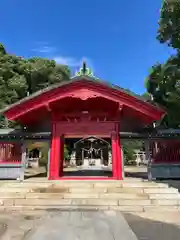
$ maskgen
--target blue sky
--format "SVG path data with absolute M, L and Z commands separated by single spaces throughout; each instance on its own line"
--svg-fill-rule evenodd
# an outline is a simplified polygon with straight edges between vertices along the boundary
M 7 50 L 11 53 L 26 57 L 37 56 L 46 57 L 57 60 L 57 62 L 68 64 L 73 70 L 79 67 L 82 58 L 86 59 L 88 64 L 92 67 L 96 76 L 102 79 L 132 90 L 138 93 L 144 93 L 144 80 L 148 73 L 150 67 L 158 61 L 164 62 L 173 51 L 164 45 L 159 44 L 156 39 L 156 35 L 158 26 L 159 12 L 163 0 L 93 0 L 89 1 L 75 0 L 1 0 L 0 8 L 1 8 L 0 20 L 1 24 L 0 35 L 0 41 L 5 45 Z

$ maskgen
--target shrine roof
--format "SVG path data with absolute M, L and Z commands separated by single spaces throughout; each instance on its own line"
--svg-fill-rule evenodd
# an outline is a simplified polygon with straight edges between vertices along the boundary
M 85 81 L 93 83 L 98 83 L 104 86 L 109 88 L 114 89 L 122 93 L 122 92 L 143 102 L 153 107 L 157 108 L 162 111 L 163 109 L 163 108 L 156 104 L 150 101 L 149 101 L 142 96 L 132 93 L 125 89 L 119 86 L 106 81 L 100 79 L 93 76 L 81 75 L 80 76 L 76 76 L 69 79 L 56 84 L 52 84 L 52 85 L 44 89 L 38 91 L 8 106 L 3 109 L 0 110 L 0 114 L 2 114 L 11 109 L 23 103 L 41 95 L 42 94 L 43 94 L 64 86 L 67 85 L 71 85 L 71 83 L 73 83 L 81 81 Z

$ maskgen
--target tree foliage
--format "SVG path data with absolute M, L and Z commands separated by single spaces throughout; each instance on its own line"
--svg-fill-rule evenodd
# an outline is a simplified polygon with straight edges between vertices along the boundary
M 162 43 L 166 43 L 170 46 L 178 50 L 180 49 L 180 1 L 178 0 L 164 0 L 162 6 L 160 16 L 159 24 L 158 37 L 157 35 L 158 40 Z
M 127 140 L 123 141 L 122 139 L 121 143 L 123 147 L 124 160 L 124 164 L 127 164 L 129 160 L 130 161 L 134 160 L 136 159 L 136 155 L 134 154 L 136 154 L 135 150 L 144 150 L 143 146 L 143 142 L 138 140 Z
M 161 43 L 165 43 L 176 50 L 176 54 L 169 57 L 169 59 L 164 63 L 156 63 L 151 69 L 149 75 L 145 81 L 146 85 L 147 91 L 153 98 L 154 101 L 162 106 L 167 110 L 167 114 L 161 122 L 161 126 L 169 128 L 180 128 L 180 117 L 178 113 L 180 110 L 180 48 L 180 1 L 174 0 L 164 0 L 161 10 L 160 16 L 158 33 L 157 37 Z
M 68 67 L 63 65 L 59 65 L 53 60 L 46 59 L 34 57 L 35 58 L 26 59 L 13 55 L 8 54 L 3 45 L 0 43 L 0 107 L 1 109 L 25 97 L 30 94 L 47 87 L 52 84 L 58 83 L 63 80 L 69 80 L 71 75 L 70 71 Z M 0 127 L 5 127 L 9 126 L 1 115 L 0 122 Z
M 176 56 L 171 56 L 165 64 L 159 64 L 159 63 L 153 66 L 149 75 L 146 80 L 146 85 L 148 93 L 152 95 L 155 102 L 159 104 L 165 108 L 168 114 L 165 117 L 162 122 L 162 125 L 165 127 L 174 128 L 178 128 L 180 125 L 180 118 L 178 114 L 176 113 L 180 111 L 180 57 L 178 53 Z

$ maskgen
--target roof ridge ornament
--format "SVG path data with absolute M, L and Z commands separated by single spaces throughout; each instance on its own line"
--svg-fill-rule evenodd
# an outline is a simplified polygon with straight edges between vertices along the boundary
M 76 71 L 75 76 L 87 76 L 91 77 L 96 78 L 93 73 L 93 71 L 89 68 L 87 68 L 86 63 L 84 60 L 82 63 L 82 67 L 78 70 L 80 71 Z

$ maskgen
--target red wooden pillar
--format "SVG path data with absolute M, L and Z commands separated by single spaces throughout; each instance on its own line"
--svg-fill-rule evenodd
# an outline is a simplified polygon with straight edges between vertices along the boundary
M 115 179 L 122 180 L 122 164 L 121 147 L 120 142 L 119 131 L 118 124 L 116 127 L 116 132 L 115 130 L 112 134 L 112 162 L 113 176 Z
M 117 169 L 118 171 L 117 167 L 118 169 L 117 162 L 117 141 L 116 132 L 114 132 L 111 134 L 112 150 L 112 168 L 113 176 L 116 180 L 117 178 Z
M 122 180 L 123 178 L 123 174 L 122 170 L 123 172 L 122 163 L 122 156 L 121 147 L 120 140 L 119 131 L 117 134 L 117 179 Z
M 120 138 L 120 127 L 119 123 L 116 123 L 116 128 L 117 144 L 117 153 L 118 157 L 117 162 L 117 170 L 118 168 L 117 175 L 117 179 L 122 180 L 123 178 L 123 165 L 122 160 L 123 162 L 122 153 Z
M 51 148 L 50 159 L 49 174 L 49 178 L 50 180 L 54 180 L 59 178 L 59 174 L 60 152 L 60 137 L 57 130 L 57 122 L 55 122 L 53 123 L 52 132 L 52 137 Z
M 61 177 L 65 174 L 63 174 L 64 162 L 64 137 L 62 134 L 60 137 L 60 152 L 59 167 L 59 177 Z

